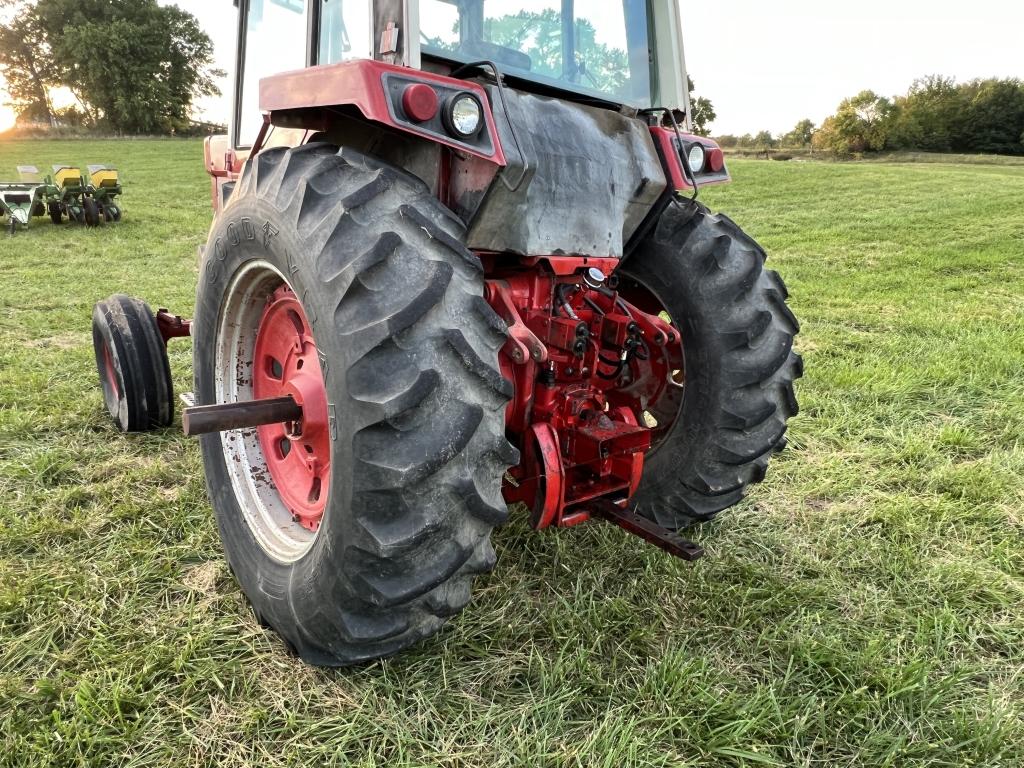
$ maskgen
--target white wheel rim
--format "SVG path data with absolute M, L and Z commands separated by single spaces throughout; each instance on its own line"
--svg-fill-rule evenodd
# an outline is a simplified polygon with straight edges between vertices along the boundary
M 267 555 L 280 562 L 289 563 L 299 559 L 309 551 L 317 535 L 293 520 L 274 484 L 255 428 L 220 432 L 223 458 L 237 504 L 244 520 L 257 542 Z M 286 279 L 275 267 L 263 260 L 247 262 L 232 278 L 218 320 L 215 355 L 215 395 L 217 404 L 253 400 L 252 374 L 257 330 L 267 299 Z

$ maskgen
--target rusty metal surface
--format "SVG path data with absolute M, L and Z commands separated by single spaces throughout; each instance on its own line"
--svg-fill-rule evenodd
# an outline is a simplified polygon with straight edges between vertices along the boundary
M 591 514 L 614 524 L 656 546 L 669 554 L 687 561 L 693 561 L 703 556 L 705 550 L 697 544 L 684 539 L 675 533 L 661 527 L 649 520 L 604 499 L 598 499 L 589 503 L 588 507 Z
M 243 402 L 187 407 L 182 414 L 182 423 L 184 434 L 190 436 L 285 422 L 299 422 L 302 417 L 302 409 L 290 396 Z
M 666 176 L 645 121 L 608 110 L 504 88 L 515 139 L 494 86 L 488 86 L 495 121 L 508 164 L 492 184 L 477 208 L 472 189 L 465 189 L 466 198 L 456 208 L 474 213 L 467 242 L 472 249 L 523 254 L 557 254 L 622 257 L 624 245 L 666 188 Z

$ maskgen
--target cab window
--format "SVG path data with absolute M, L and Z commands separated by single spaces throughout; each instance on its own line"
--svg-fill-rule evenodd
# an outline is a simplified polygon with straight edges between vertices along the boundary
M 236 130 L 236 146 L 247 147 L 252 145 L 262 124 L 262 115 L 259 108 L 259 81 L 264 77 L 286 71 L 304 68 L 307 62 L 308 6 L 306 0 L 246 0 L 245 7 L 244 30 L 244 58 L 241 71 L 239 113 Z
M 457 61 L 491 60 L 498 64 L 506 74 L 561 89 L 642 107 L 650 106 L 651 86 L 647 3 L 643 0 L 622 0 L 618 2 L 603 0 L 421 0 L 421 46 L 425 54 Z
M 318 64 L 331 64 L 355 58 L 372 59 L 370 43 L 370 0 L 320 0 L 320 10 L 318 44 Z

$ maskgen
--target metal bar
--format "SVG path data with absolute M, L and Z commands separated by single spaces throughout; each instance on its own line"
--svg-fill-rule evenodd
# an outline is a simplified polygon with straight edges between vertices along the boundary
M 704 554 L 703 548 L 696 544 L 687 540 L 647 519 L 640 516 L 606 499 L 597 499 L 586 505 L 591 514 L 604 519 L 643 539 L 674 556 L 687 561 L 696 560 Z
M 191 335 L 191 320 L 185 319 L 179 316 L 171 314 L 166 308 L 159 308 L 156 314 L 156 318 L 159 330 L 165 344 L 172 338 L 187 337 Z
M 277 423 L 299 421 L 302 417 L 302 408 L 290 397 L 283 397 L 232 403 L 189 407 L 182 411 L 182 422 L 184 434 L 190 436 Z

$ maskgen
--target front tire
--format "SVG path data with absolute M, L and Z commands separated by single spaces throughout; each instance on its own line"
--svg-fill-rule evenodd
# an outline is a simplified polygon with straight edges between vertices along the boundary
M 124 432 L 144 431 L 170 426 L 174 413 L 171 371 L 165 344 L 161 337 L 155 314 L 144 301 L 121 294 L 117 294 L 94 305 L 92 326 L 95 358 L 105 406 L 118 428 Z
M 330 667 L 391 655 L 432 634 L 469 601 L 472 576 L 491 570 L 496 558 L 488 535 L 508 514 L 500 491 L 503 474 L 519 457 L 504 436 L 504 411 L 512 389 L 498 371 L 498 351 L 505 339 L 503 326 L 483 299 L 482 265 L 461 243 L 462 225 L 413 177 L 346 149 L 313 143 L 293 149 L 269 149 L 248 162 L 229 202 L 212 227 L 202 265 L 193 330 L 196 399 L 201 405 L 252 395 L 254 366 L 269 365 L 282 380 L 288 367 L 257 359 L 259 313 L 247 310 L 288 294 L 301 303 L 301 335 L 315 345 L 326 401 L 329 436 L 329 470 L 321 512 L 289 509 L 287 481 L 263 471 L 269 458 L 254 429 L 201 437 L 207 484 L 228 562 L 261 623 L 274 628 L 305 662 Z M 286 539 L 267 538 L 275 527 Z
M 800 326 L 786 303 L 788 292 L 778 273 L 763 268 L 766 256 L 762 248 L 726 216 L 713 214 L 698 203 L 681 203 L 669 207 L 651 234 L 620 270 L 623 290 L 653 295 L 671 318 L 682 338 L 684 374 L 678 408 L 666 433 L 646 458 L 641 482 L 633 499 L 640 514 L 671 530 L 712 519 L 719 512 L 741 501 L 748 487 L 764 479 L 770 455 L 784 447 L 787 421 L 799 411 L 792 384 L 802 375 L 803 365 L 792 344 Z

